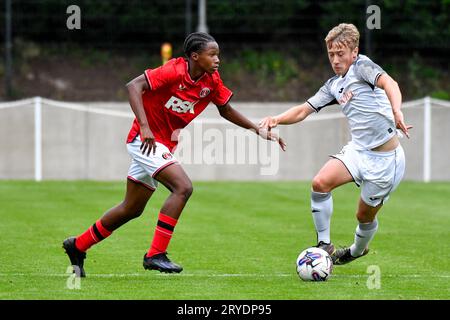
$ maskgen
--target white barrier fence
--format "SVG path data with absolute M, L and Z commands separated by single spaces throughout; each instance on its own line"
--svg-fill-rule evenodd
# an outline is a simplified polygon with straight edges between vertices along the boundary
M 16 101 L 0 103 L 0 110 L 4 109 L 22 107 L 34 107 L 34 151 L 34 177 L 35 181 L 42 181 L 42 105 L 52 107 L 99 114 L 108 116 L 121 117 L 133 119 L 134 117 L 131 112 L 126 112 L 93 108 L 77 103 L 70 103 L 52 100 L 40 97 L 35 97 Z
M 1 111 L 6 109 L 17 108 L 34 108 L 34 179 L 40 182 L 43 178 L 43 137 L 42 133 L 43 127 L 43 108 L 55 108 L 60 110 L 64 109 L 103 116 L 129 119 L 130 125 L 134 116 L 131 111 L 114 110 L 111 108 L 97 108 L 89 104 L 61 102 L 39 97 L 26 99 L 17 101 L 0 103 L 0 120 L 2 117 Z M 414 109 L 418 110 L 422 109 L 423 115 L 423 163 L 421 180 L 428 183 L 431 179 L 432 168 L 431 166 L 432 144 L 432 107 L 446 108 L 450 108 L 450 102 L 428 97 L 413 101 L 403 103 L 402 110 Z M 344 115 L 340 112 L 326 113 L 321 112 L 306 119 L 305 122 L 313 122 L 339 119 L 343 119 Z M 194 123 L 208 125 L 229 125 L 218 117 L 206 118 L 201 116 L 194 121 Z M 257 114 L 258 118 L 249 117 L 256 123 L 260 120 L 262 115 L 271 114 L 269 113 L 263 114 L 265 107 L 258 104 L 261 115 Z M 285 108 L 281 108 L 277 111 L 285 110 Z M 0 152 L 8 152 L 8 150 L 3 150 Z M 447 158 L 450 154 L 445 154 Z M 318 139 L 317 143 L 321 143 Z

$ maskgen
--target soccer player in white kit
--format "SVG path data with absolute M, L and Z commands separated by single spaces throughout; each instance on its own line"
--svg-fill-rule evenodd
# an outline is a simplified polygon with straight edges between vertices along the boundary
M 270 129 L 280 124 L 293 124 L 301 121 L 314 112 L 318 112 L 328 105 L 339 104 L 348 120 L 352 139 L 339 153 L 333 156 L 320 170 L 312 180 L 311 209 L 318 240 L 317 246 L 328 252 L 336 265 L 345 264 L 368 253 L 368 246 L 378 228 L 376 214 L 402 179 L 405 169 L 405 159 L 403 149 L 399 142 L 396 128 L 400 129 L 409 139 L 408 129 L 413 127 L 405 124 L 403 113 L 400 109 L 402 98 L 398 84 L 379 66 L 363 55 L 358 54 L 359 32 L 353 24 L 342 23 L 332 29 L 325 39 L 330 63 L 336 75 L 328 80 L 315 95 L 302 104 L 294 107 L 276 116 L 264 118 L 260 123 L 260 127 Z M 330 239 L 330 222 L 333 209 L 333 202 L 331 192 L 335 188 L 352 181 L 361 189 L 356 217 L 359 222 L 355 232 L 354 243 L 350 246 L 336 250 Z

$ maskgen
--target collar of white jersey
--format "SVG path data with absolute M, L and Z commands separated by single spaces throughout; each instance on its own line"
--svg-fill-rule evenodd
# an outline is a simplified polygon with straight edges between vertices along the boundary
M 346 75 L 347 75 L 350 70 L 351 67 L 355 65 L 358 60 L 360 59 L 360 55 L 358 54 L 356 59 L 355 60 L 350 66 L 345 74 L 340 77 L 343 79 L 344 79 Z

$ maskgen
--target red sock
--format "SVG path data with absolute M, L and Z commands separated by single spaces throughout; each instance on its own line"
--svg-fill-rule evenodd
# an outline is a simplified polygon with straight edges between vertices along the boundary
M 83 252 L 87 251 L 91 246 L 101 241 L 109 236 L 112 232 L 104 228 L 102 224 L 100 219 L 90 227 L 82 234 L 76 238 L 75 245 L 77 249 Z
M 175 219 L 160 212 L 158 218 L 158 220 L 154 235 L 151 246 L 147 254 L 147 257 L 153 256 L 153 255 L 165 252 L 168 246 L 172 236 L 175 227 L 177 223 L 177 219 Z

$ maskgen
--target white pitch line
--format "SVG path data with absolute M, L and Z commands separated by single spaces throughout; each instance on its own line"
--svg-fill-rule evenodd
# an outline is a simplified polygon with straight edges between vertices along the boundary
M 113 278 L 136 277 L 163 276 L 197 277 L 205 277 L 209 278 L 214 277 L 225 277 L 223 278 L 232 277 L 268 278 L 273 277 L 288 277 L 295 276 L 295 273 L 289 274 L 202 274 L 190 273 L 172 274 L 156 273 L 152 274 L 146 273 L 127 273 L 123 274 L 87 274 L 87 277 L 100 278 Z M 0 273 L 0 277 L 25 277 L 29 276 L 34 277 L 62 277 L 67 278 L 70 274 L 66 273 L 56 274 L 30 273 Z M 400 275 L 392 274 L 385 275 L 381 274 L 381 277 L 394 278 L 441 278 L 446 279 L 450 278 L 450 275 L 430 275 L 408 274 L 404 274 Z M 332 275 L 333 278 L 367 278 L 370 274 L 355 274 L 353 275 Z
M 190 273 L 175 274 L 157 273 L 151 274 L 147 273 L 139 273 L 117 274 L 87 274 L 87 277 L 111 278 L 118 277 L 148 277 L 149 275 L 160 276 L 172 276 L 195 277 L 285 277 L 294 275 L 292 274 L 198 274 Z M 54 274 L 28 273 L 0 273 L 0 277 L 28 276 L 49 277 L 67 277 L 72 274 L 66 273 Z

